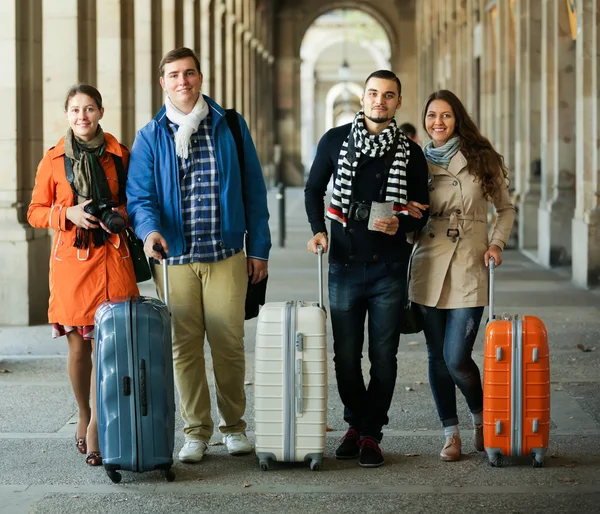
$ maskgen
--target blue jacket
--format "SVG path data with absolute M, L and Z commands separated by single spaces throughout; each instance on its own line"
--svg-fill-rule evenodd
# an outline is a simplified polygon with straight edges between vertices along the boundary
M 182 255 L 186 250 L 183 222 L 180 177 L 174 142 L 167 127 L 166 110 L 164 106 L 154 118 L 138 132 L 132 148 L 126 189 L 127 195 L 127 208 L 130 220 L 138 237 L 144 241 L 150 232 L 159 232 L 167 241 L 170 257 Z M 224 248 L 244 248 L 244 236 L 247 231 L 246 250 L 247 256 L 267 260 L 271 246 L 266 189 L 259 160 L 245 120 L 238 114 L 244 144 L 245 174 L 244 179 L 246 203 L 248 207 L 245 215 L 242 197 L 240 169 L 234 140 L 224 116 L 224 110 L 211 99 L 204 96 L 213 115 L 212 134 L 218 171 L 220 192 L 221 237 Z

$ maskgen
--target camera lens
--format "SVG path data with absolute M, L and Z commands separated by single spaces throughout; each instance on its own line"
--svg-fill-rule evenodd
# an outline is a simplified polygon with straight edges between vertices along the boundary
M 369 211 L 368 207 L 364 205 L 361 205 L 357 208 L 356 213 L 356 219 L 359 221 L 364 221 L 368 219 L 369 215 Z
M 121 232 L 125 227 L 125 221 L 123 217 L 118 213 L 108 208 L 101 214 L 101 219 L 104 224 L 109 230 L 111 232 L 116 234 Z

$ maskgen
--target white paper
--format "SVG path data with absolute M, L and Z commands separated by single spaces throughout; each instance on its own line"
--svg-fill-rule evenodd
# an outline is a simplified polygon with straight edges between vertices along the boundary
M 393 209 L 394 201 L 380 202 L 373 201 L 371 205 L 370 215 L 368 223 L 368 229 L 374 231 L 375 229 L 373 223 L 376 219 L 387 218 L 391 218 L 394 213 Z

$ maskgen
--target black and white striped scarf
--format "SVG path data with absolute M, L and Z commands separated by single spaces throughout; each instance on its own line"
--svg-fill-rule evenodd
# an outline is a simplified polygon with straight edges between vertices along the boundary
M 398 129 L 395 119 L 392 119 L 387 128 L 377 135 L 370 135 L 364 126 L 364 111 L 359 111 L 355 117 L 348 138 L 344 141 L 339 155 L 337 172 L 335 176 L 332 199 L 327 212 L 327 217 L 341 223 L 345 228 L 352 195 L 352 183 L 358 168 L 359 157 L 361 153 L 372 158 L 380 158 L 385 156 L 397 138 L 396 152 L 390 168 L 385 191 L 385 201 L 394 201 L 394 212 L 407 213 L 406 208 L 407 203 L 406 176 L 407 163 L 410 157 L 410 150 L 408 140 L 402 131 Z

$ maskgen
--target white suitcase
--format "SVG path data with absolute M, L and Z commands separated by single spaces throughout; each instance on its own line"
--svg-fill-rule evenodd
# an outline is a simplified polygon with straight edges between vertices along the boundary
M 271 461 L 288 462 L 301 462 L 310 461 L 311 470 L 320 470 L 325 449 L 327 406 L 327 373 L 326 314 L 323 305 L 322 249 L 319 247 L 318 263 L 319 293 L 319 303 L 297 301 L 267 303 L 262 308 L 258 317 L 255 356 L 255 447 L 261 470 L 268 470 Z

